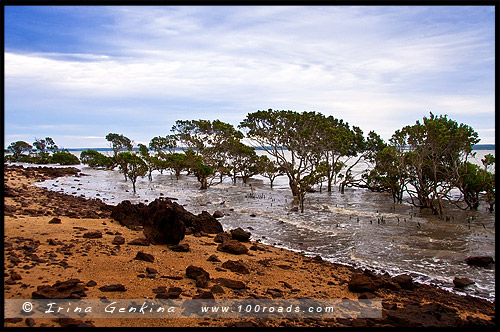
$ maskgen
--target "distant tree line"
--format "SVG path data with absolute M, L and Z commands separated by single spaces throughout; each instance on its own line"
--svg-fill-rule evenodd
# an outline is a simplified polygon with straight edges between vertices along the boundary
M 49 164 L 72 165 L 80 164 L 79 158 L 72 154 L 66 149 L 61 149 L 57 146 L 52 138 L 48 137 L 44 139 L 35 139 L 35 142 L 31 145 L 24 141 L 18 141 L 11 143 L 8 147 L 6 152 L 10 152 L 11 154 L 4 157 L 6 161 L 31 163 L 40 164 Z
M 323 184 L 330 193 L 337 184 L 339 192 L 344 193 L 346 187 L 361 187 L 374 191 L 391 193 L 395 203 L 402 203 L 404 193 L 408 195 L 410 203 L 421 208 L 430 208 L 435 215 L 443 216 L 444 210 L 443 202 L 447 201 L 464 209 L 477 209 L 482 198 L 489 204 L 489 209 L 493 212 L 495 201 L 494 155 L 489 154 L 482 160 L 483 166 L 477 166 L 468 160 L 473 157 L 472 146 L 479 142 L 478 134 L 470 127 L 442 116 L 430 115 L 395 132 L 387 143 L 372 130 L 365 136 L 359 127 L 351 126 L 342 120 L 316 112 L 300 112 L 268 109 L 249 113 L 237 128 L 230 124 L 215 120 L 177 120 L 171 130 L 172 134 L 152 138 L 148 145 L 138 144 L 138 151 L 134 151 L 134 142 L 121 134 L 109 133 L 106 137 L 114 154 L 110 157 L 94 150 L 82 151 L 79 161 L 90 166 L 111 169 L 118 167 L 125 179 L 131 181 L 135 193 L 137 178 L 147 176 L 150 182 L 154 171 L 170 171 L 178 180 L 182 173 L 195 176 L 203 191 L 229 177 L 235 184 L 239 178 L 245 185 L 250 177 L 259 174 L 269 179 L 272 187 L 275 178 L 282 175 L 287 177 L 292 194 L 303 212 L 306 193 L 323 189 Z M 34 148 L 23 141 L 14 142 L 9 146 L 10 160 L 41 163 L 53 162 L 59 158 L 65 162 L 70 160 L 67 151 L 59 152 L 51 138 L 35 141 Z M 365 170 L 358 175 L 352 170 L 359 164 L 365 165 Z M 452 189 L 458 189 L 460 195 L 459 199 L 451 196 Z M 264 150 L 268 156 L 257 156 L 256 148 Z

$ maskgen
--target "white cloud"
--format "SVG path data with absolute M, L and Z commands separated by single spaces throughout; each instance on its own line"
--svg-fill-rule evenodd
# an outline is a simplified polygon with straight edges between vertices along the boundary
M 433 24 L 417 24 L 415 17 L 426 14 L 426 9 L 421 7 L 379 9 L 374 7 L 279 7 L 115 7 L 105 8 L 114 19 L 106 24 L 110 33 L 92 37 L 105 48 L 98 50 L 89 49 L 89 54 L 64 52 L 26 53 L 11 51 L 5 53 L 6 106 L 17 108 L 43 104 L 47 108 L 62 108 L 61 101 L 70 103 L 75 114 L 85 114 L 84 107 L 91 107 L 91 114 L 107 113 L 122 114 L 123 120 L 140 118 L 136 113 L 149 118 L 171 117 L 164 112 L 178 113 L 192 105 L 192 113 L 180 113 L 187 118 L 220 117 L 237 123 L 249 112 L 270 107 L 282 109 L 313 110 L 343 118 L 367 131 L 372 129 L 389 134 L 407 124 L 408 114 L 426 115 L 430 109 L 437 113 L 460 114 L 494 114 L 494 75 L 487 70 L 494 67 L 494 42 L 485 38 L 485 27 L 478 24 L 468 29 L 459 29 L 454 25 L 437 22 Z M 481 90 L 474 91 L 477 79 L 482 82 Z M 409 26 L 405 18 L 411 19 L 413 26 Z M 22 95 L 31 96 L 32 100 L 23 99 Z

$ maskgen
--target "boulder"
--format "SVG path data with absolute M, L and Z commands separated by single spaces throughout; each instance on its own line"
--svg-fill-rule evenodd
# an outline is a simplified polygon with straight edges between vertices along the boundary
M 204 232 L 210 234 L 216 234 L 223 231 L 222 225 L 220 223 L 213 215 L 211 215 L 206 211 L 202 211 L 202 213 L 192 218 L 192 222 L 191 226 L 195 228 L 195 232 Z
M 204 291 L 199 294 L 192 297 L 192 299 L 215 299 L 213 293 L 210 291 Z
M 196 280 L 196 286 L 204 288 L 208 286 L 209 277 L 209 273 L 207 272 L 202 268 L 191 265 L 186 270 L 186 274 L 188 278 Z
M 225 292 L 223 288 L 218 284 L 214 284 L 216 285 L 213 285 L 210 289 L 211 292 L 215 294 L 224 294 Z
M 167 199 L 156 199 L 148 205 L 148 207 L 144 209 L 144 228 L 143 232 L 147 239 L 151 241 L 154 244 L 177 244 L 184 238 L 185 230 L 185 226 L 183 214 L 190 214 L 183 207 L 178 204 Z
M 214 242 L 221 243 L 223 243 L 225 241 L 232 239 L 232 238 L 231 234 L 224 232 L 218 232 L 214 238 Z
M 239 255 L 248 253 L 248 248 L 243 244 L 238 241 L 234 240 L 227 240 L 219 245 L 217 248 L 218 251 L 221 251 Z
M 247 266 L 245 265 L 240 261 L 238 261 L 228 260 L 222 264 L 222 267 L 227 269 L 233 272 L 235 272 L 243 274 L 249 274 L 250 272 Z
M 393 277 L 391 280 L 400 286 L 401 288 L 409 290 L 413 290 L 414 288 L 413 280 L 411 276 L 404 274 Z
M 251 236 L 251 233 L 249 232 L 244 231 L 242 228 L 239 227 L 230 231 L 232 238 L 232 239 L 237 240 L 243 242 L 248 242 Z
M 53 218 L 49 221 L 49 224 L 61 224 L 62 222 L 60 218 L 55 217 Z
M 362 274 L 356 273 L 352 275 L 351 279 L 348 284 L 348 289 L 352 292 L 360 293 L 367 292 L 374 292 L 380 288 L 381 284 L 379 280 L 373 279 L 369 276 Z
M 154 256 L 150 254 L 139 251 L 134 259 L 139 260 L 141 260 L 149 262 L 154 262 Z
M 454 284 L 456 288 L 464 288 L 475 283 L 475 282 L 471 280 L 468 278 L 455 277 L 453 281 L 453 285 Z
M 465 262 L 469 265 L 481 267 L 487 267 L 493 264 L 494 262 L 493 258 L 490 256 L 472 256 L 465 259 Z
M 157 292 L 156 298 L 161 299 L 177 299 L 180 295 L 182 293 L 182 289 L 178 287 L 171 287 L 167 290 L 169 291 Z
M 227 278 L 217 278 L 213 280 L 215 281 L 214 282 L 222 286 L 233 289 L 242 289 L 246 288 L 246 285 L 242 281 L 229 279 Z
M 103 292 L 122 292 L 126 291 L 126 289 L 124 285 L 120 284 L 113 284 L 111 285 L 107 285 L 99 287 L 99 291 L 100 290 Z
M 80 284 L 84 283 L 78 279 L 71 279 L 61 282 L 57 282 L 51 286 L 48 285 L 38 286 L 36 291 L 32 293 L 32 299 L 79 299 L 83 297 L 87 296 L 84 291 L 88 289 L 84 286 Z
M 113 239 L 112 244 L 115 245 L 121 245 L 125 243 L 125 238 L 121 236 L 117 236 Z
M 220 212 L 222 211 L 216 210 L 213 214 L 212 216 L 215 218 L 220 218 L 224 217 L 224 213 Z
M 133 245 L 148 246 L 150 245 L 150 241 L 148 239 L 144 238 L 138 238 L 128 242 L 128 245 Z
M 85 233 L 84 233 L 83 237 L 86 238 L 92 238 L 90 239 L 98 238 L 102 238 L 102 233 L 100 231 L 96 230 L 97 231 L 93 231 Z
M 201 276 L 207 276 L 205 277 L 209 278 L 209 273 L 204 270 L 203 268 L 190 265 L 186 270 L 186 275 L 188 278 L 196 280 L 197 278 Z
M 65 328 L 78 327 L 95 327 L 94 324 L 90 321 L 85 321 L 79 320 L 72 318 L 59 318 L 58 321 L 61 327 Z
M 204 232 L 210 234 L 215 234 L 222 231 L 222 225 L 211 215 L 205 211 L 196 216 L 188 211 L 181 205 L 166 198 L 158 198 L 147 205 L 140 203 L 135 205 L 128 201 L 123 201 L 112 209 L 111 217 L 130 229 L 136 229 L 142 225 L 144 234 L 151 243 L 156 244 L 178 244 L 184 237 L 187 228 L 197 233 Z
M 169 249 L 175 252 L 188 252 L 189 250 L 189 244 L 185 243 L 181 244 L 173 245 L 169 246 Z
M 136 205 L 132 204 L 130 201 L 126 200 L 121 202 L 113 208 L 111 214 L 111 218 L 115 219 L 122 225 L 134 230 L 136 226 L 141 226 L 143 223 L 142 211 L 145 206 L 142 202 Z
M 221 262 L 219 258 L 214 254 L 213 254 L 209 257 L 208 257 L 207 261 L 214 262 Z

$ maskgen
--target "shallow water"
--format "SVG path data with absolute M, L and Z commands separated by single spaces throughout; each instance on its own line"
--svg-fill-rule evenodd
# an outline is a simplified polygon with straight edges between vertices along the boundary
M 48 189 L 91 198 L 99 198 L 109 204 L 117 204 L 123 200 L 135 202 L 150 202 L 160 196 L 177 198 L 177 202 L 193 213 L 220 210 L 226 215 L 220 220 L 225 230 L 240 227 L 250 231 L 254 240 L 322 257 L 333 262 L 386 271 L 393 275 L 409 272 L 417 281 L 452 290 L 454 277 L 468 277 L 477 283 L 458 293 L 481 297 L 493 301 L 495 297 L 495 269 L 471 267 L 464 262 L 465 257 L 476 255 L 487 255 L 495 257 L 495 213 L 488 212 L 483 204 L 478 211 L 462 211 L 450 206 L 447 210 L 450 221 L 441 220 L 408 204 L 393 204 L 390 195 L 371 192 L 367 190 L 348 188 L 343 195 L 337 191 L 307 194 L 304 213 L 291 211 L 294 205 L 285 177 L 276 179 L 274 190 L 269 187 L 268 180 L 258 176 L 250 180 L 248 185 L 239 184 L 235 185 L 228 181 L 200 192 L 196 178 L 184 176 L 178 181 L 169 174 L 153 173 L 153 180 L 150 184 L 146 178 L 137 180 L 138 194 L 132 194 L 132 185 L 117 171 L 94 170 L 84 166 L 79 166 L 83 173 L 90 176 L 68 177 L 45 181 L 37 184 Z

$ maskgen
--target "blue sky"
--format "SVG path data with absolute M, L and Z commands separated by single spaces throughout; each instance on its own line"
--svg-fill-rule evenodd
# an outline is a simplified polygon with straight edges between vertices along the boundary
M 70 148 L 83 147 L 107 147 L 105 135 L 110 132 L 121 133 L 138 143 L 148 143 L 152 137 L 168 135 L 176 119 L 217 119 L 237 125 L 248 113 L 267 108 L 316 111 L 342 119 L 361 128 L 366 133 L 373 129 L 386 140 L 397 130 L 430 114 L 447 114 L 452 120 L 472 126 L 478 133 L 483 144 L 494 144 L 495 101 L 494 96 L 495 37 L 494 28 L 495 11 L 493 6 L 363 6 L 359 7 L 337 6 L 238 6 L 112 7 L 60 6 L 5 6 L 5 146 L 18 139 L 33 143 L 35 138 L 52 137 L 59 146 Z

